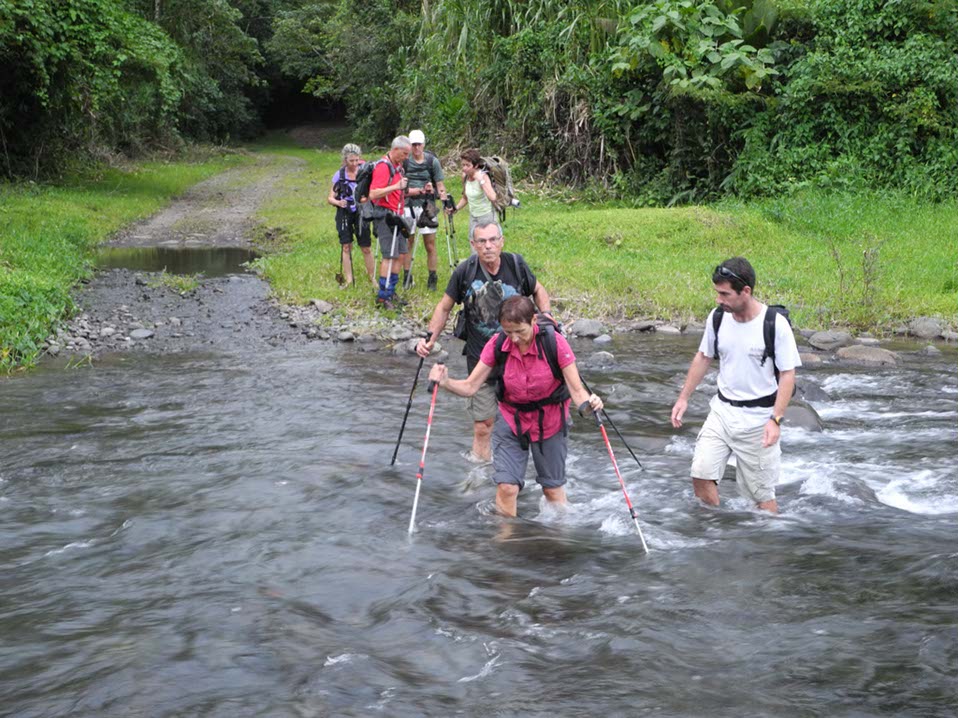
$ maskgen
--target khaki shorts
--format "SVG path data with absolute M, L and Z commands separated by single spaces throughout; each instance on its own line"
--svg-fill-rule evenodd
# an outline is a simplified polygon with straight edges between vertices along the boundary
M 739 491 L 744 497 L 758 503 L 774 500 L 776 486 L 780 472 L 781 444 L 777 442 L 769 447 L 762 447 L 765 425 L 743 429 L 730 429 L 715 412 L 711 411 L 697 438 L 691 469 L 692 478 L 721 482 L 730 455 L 734 453 L 737 459 L 736 480 Z
M 475 395 L 466 399 L 467 413 L 474 422 L 484 421 L 492 419 L 496 416 L 498 409 L 498 403 L 496 396 L 495 387 L 485 382 L 479 389 Z

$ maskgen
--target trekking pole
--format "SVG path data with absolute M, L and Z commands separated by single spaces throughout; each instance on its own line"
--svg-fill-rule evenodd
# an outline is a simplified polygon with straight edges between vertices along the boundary
M 601 432 L 611 460 L 614 470 L 619 482 L 631 517 L 633 521 L 641 541 L 645 553 L 648 554 L 649 550 L 637 518 L 637 511 L 634 507 L 627 492 L 626 486 L 621 474 L 604 426 L 598 412 L 593 413 L 595 421 Z
M 444 211 L 445 227 L 445 235 L 447 243 L 447 252 L 449 265 L 450 269 L 454 269 L 452 249 L 452 245 L 450 237 L 450 230 L 451 216 Z
M 631 448 L 617 428 L 605 410 L 601 412 L 605 419 L 613 429 L 638 465 L 640 470 L 644 471 L 644 468 L 639 460 Z M 593 393 L 580 373 L 580 378 L 585 389 L 591 394 Z
M 395 255 L 397 236 L 398 226 L 394 226 L 389 260 L 386 281 L 386 287 L 388 291 L 391 276 L 391 272 Z M 398 276 L 397 278 L 397 286 L 398 284 Z
M 409 285 L 404 281 L 403 286 L 404 291 L 410 289 L 413 281 L 412 277 L 415 259 L 419 243 L 422 241 L 422 235 L 417 236 L 415 223 L 411 236 L 411 242 L 413 246 L 412 253 L 410 260 L 410 265 L 407 277 L 408 277 Z M 412 217 L 415 217 L 414 212 Z M 419 242 L 416 241 L 418 238 Z
M 415 520 L 422 481 L 425 458 L 429 440 L 436 401 L 439 388 L 438 382 L 430 380 L 429 389 L 432 395 L 430 407 L 427 420 L 427 425 L 421 458 L 417 475 L 417 483 L 408 531 L 410 535 L 414 532 L 415 524 Z M 443 362 L 438 362 L 438 364 L 443 364 Z
M 420 357 L 413 384 L 410 392 L 396 445 L 390 464 L 391 466 L 395 464 L 399 448 L 413 400 L 413 398 L 424 361 L 424 357 Z M 427 332 L 423 332 L 421 336 L 427 338 L 431 335 Z

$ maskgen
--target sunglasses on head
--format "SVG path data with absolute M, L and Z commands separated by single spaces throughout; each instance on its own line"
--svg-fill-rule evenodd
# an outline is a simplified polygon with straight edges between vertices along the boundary
M 748 283 L 741 277 L 733 271 L 722 265 L 716 266 L 715 272 L 724 278 L 737 280 L 743 284 L 748 285 Z

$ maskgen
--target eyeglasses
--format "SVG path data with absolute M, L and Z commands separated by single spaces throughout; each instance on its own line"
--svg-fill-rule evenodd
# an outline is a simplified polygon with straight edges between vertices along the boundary
M 476 245 L 494 244 L 502 239 L 502 235 L 496 237 L 490 238 L 475 238 L 470 241 Z
M 728 279 L 733 279 L 737 280 L 743 284 L 748 285 L 747 281 L 737 274 L 723 265 L 720 265 L 715 268 L 715 273 L 719 274 L 722 277 Z

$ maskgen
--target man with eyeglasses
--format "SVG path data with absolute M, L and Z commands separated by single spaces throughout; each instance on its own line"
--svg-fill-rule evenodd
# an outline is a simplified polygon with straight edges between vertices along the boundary
M 710 412 L 697 438 L 691 469 L 694 495 L 706 504 L 717 506 L 719 502 L 718 486 L 731 453 L 736 455 L 736 482 L 741 494 L 755 503 L 758 508 L 777 514 L 775 490 L 780 470 L 780 427 L 795 384 L 795 370 L 801 363 L 792 330 L 786 318 L 774 312 L 774 359 L 767 361 L 764 327 L 767 307 L 754 298 L 755 272 L 746 258 L 734 257 L 716 266 L 712 276 L 718 306 L 709 315 L 699 349 L 691 364 L 686 380 L 671 413 L 672 426 L 679 429 L 690 397 L 707 372 L 717 351 L 720 362 L 717 381 L 718 393 L 710 402 Z M 717 310 L 728 316 L 719 319 L 717 337 L 714 319 Z
M 467 359 L 467 372 L 472 372 L 487 341 L 500 330 L 498 319 L 500 307 L 505 299 L 517 295 L 531 296 L 541 313 L 550 311 L 550 297 L 520 254 L 503 252 L 503 237 L 499 225 L 493 221 L 476 225 L 470 243 L 475 253 L 455 269 L 429 323 L 429 338 L 420 340 L 417 346 L 417 354 L 427 357 L 446 323 L 455 304 L 463 304 L 454 334 L 465 341 L 463 352 Z M 467 400 L 467 412 L 472 419 L 474 431 L 471 460 L 484 463 L 492 459 L 491 435 L 498 408 L 494 380 L 482 386 L 478 393 Z

